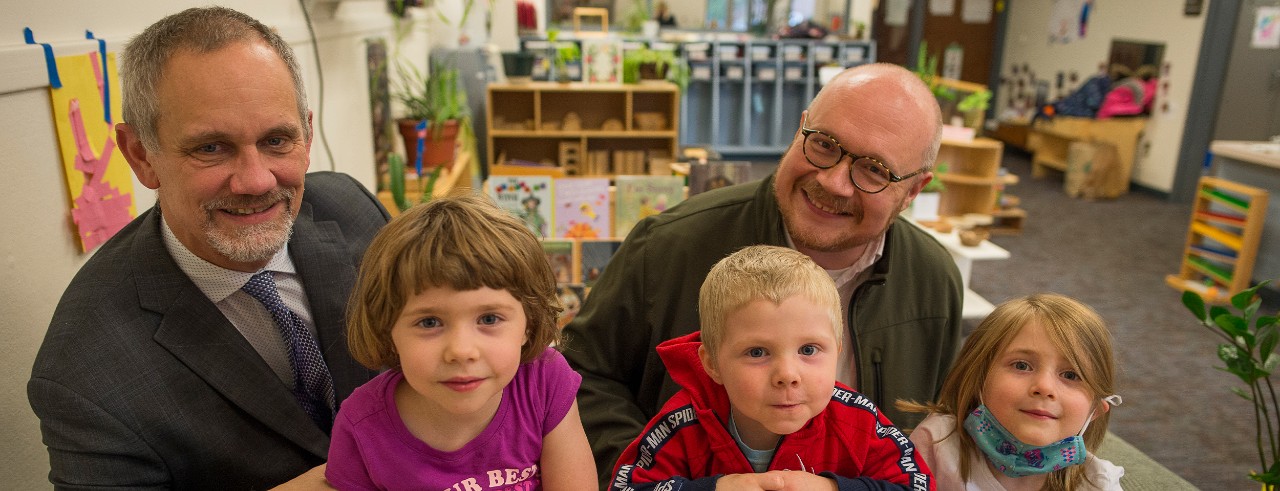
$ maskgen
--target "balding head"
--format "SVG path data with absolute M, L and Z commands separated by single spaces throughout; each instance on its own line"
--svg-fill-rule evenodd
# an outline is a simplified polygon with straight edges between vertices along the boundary
M 898 65 L 886 63 L 873 63 L 850 68 L 841 72 L 824 86 L 811 102 L 808 109 L 812 112 L 817 107 L 841 107 L 854 97 L 872 97 L 881 98 L 885 104 L 896 107 L 898 114 L 915 115 L 921 124 L 933 124 L 931 142 L 921 149 L 922 153 L 921 161 L 927 169 L 933 167 L 939 149 L 943 122 L 940 107 L 928 86 L 912 72 Z

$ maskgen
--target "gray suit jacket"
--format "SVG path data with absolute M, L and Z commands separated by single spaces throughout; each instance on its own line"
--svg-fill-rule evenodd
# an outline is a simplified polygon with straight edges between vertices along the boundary
M 76 275 L 61 299 L 34 365 L 27 392 L 50 453 L 50 479 L 60 490 L 116 486 L 134 489 L 261 489 L 277 485 L 326 460 L 329 438 L 305 414 L 289 391 L 246 340 L 178 267 L 163 244 L 159 215 L 153 207 L 108 240 Z M 290 253 L 305 286 L 322 350 L 334 379 L 336 401 L 341 401 L 375 374 L 350 359 L 345 336 L 345 307 L 364 249 L 390 217 L 373 196 L 349 176 L 324 172 L 308 174 L 303 201 L 290 242 Z

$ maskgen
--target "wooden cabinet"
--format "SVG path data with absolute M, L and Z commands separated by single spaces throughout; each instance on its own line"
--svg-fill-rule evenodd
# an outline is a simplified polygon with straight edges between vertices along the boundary
M 1180 273 L 1166 277 L 1166 282 L 1177 289 L 1196 291 L 1209 302 L 1226 302 L 1231 296 L 1249 287 L 1260 241 L 1268 202 L 1268 191 L 1209 176 L 1201 177 L 1193 206 Z
M 649 160 L 660 159 L 671 160 L 676 154 L 679 129 L 680 90 L 673 84 L 664 82 L 648 84 L 597 84 L 534 82 L 523 84 L 490 84 L 487 93 L 488 166 L 523 161 L 563 167 L 566 175 L 646 174 Z
M 1024 212 L 1018 208 L 1001 209 L 998 200 L 1005 186 L 1017 183 L 1017 175 L 1000 173 L 1003 148 L 1003 143 L 989 138 L 979 137 L 969 141 L 943 139 L 935 165 L 947 164 L 947 172 L 935 173 L 935 178 L 941 179 L 945 186 L 940 198 L 939 214 L 943 216 L 960 216 L 972 213 L 992 215 L 994 220 L 991 232 L 1019 232 Z
M 1033 152 L 1032 163 L 1032 177 L 1039 178 L 1046 175 L 1046 169 L 1054 169 L 1064 172 L 1068 172 L 1068 149 L 1071 143 L 1079 141 L 1101 145 L 1116 152 L 1117 168 L 1105 175 L 1098 184 L 1096 196 L 1112 198 L 1127 192 L 1135 156 L 1146 124 L 1146 118 L 1114 118 L 1099 120 L 1088 118 L 1058 116 L 1050 120 L 1040 120 L 1033 125 L 1027 137 L 1027 147 Z

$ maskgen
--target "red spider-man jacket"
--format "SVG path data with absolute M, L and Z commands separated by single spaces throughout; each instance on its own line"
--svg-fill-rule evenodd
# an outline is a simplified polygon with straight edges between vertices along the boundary
M 706 374 L 696 352 L 701 344 L 699 332 L 662 342 L 657 349 L 673 380 L 682 386 L 619 458 L 611 485 L 611 490 L 713 490 L 720 475 L 755 472 L 726 428 L 730 408 L 727 392 Z M 827 408 L 798 431 L 781 439 L 769 470 L 802 470 L 834 478 L 840 490 L 908 489 L 922 491 L 934 490 L 932 475 L 908 438 L 885 417 L 870 400 L 837 382 Z

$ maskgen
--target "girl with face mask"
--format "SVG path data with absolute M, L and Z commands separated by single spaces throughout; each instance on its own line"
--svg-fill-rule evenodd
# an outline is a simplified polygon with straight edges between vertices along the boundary
M 1123 469 L 1093 455 L 1105 435 L 1111 406 L 1120 404 L 1120 396 L 1114 395 L 1115 371 L 1111 334 L 1095 311 L 1075 300 L 1058 294 L 1037 294 L 1003 303 L 969 336 L 942 388 L 938 401 L 927 404 L 898 401 L 900 410 L 931 413 L 909 436 L 933 471 L 939 490 L 1119 490 Z

